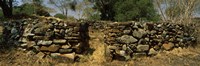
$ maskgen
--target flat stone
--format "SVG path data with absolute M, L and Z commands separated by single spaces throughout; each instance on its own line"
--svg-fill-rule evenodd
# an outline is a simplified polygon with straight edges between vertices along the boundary
M 68 53 L 72 52 L 73 49 L 59 49 L 59 53 Z
M 161 46 L 166 50 L 170 50 L 174 48 L 172 47 L 176 46 L 174 44 L 170 42 L 171 43 L 166 43 Z
M 133 53 L 132 55 L 133 59 L 134 59 L 147 56 L 148 55 L 144 52 L 140 53 Z
M 38 41 L 37 45 L 51 45 L 52 43 L 52 41 L 47 41 L 41 40 L 39 41 Z
M 48 51 L 50 49 L 48 47 L 44 46 L 43 45 L 40 49 L 40 51 Z
M 41 59 L 46 55 L 42 52 L 40 52 L 35 56 L 38 57 L 40 59 Z
M 66 40 L 64 39 L 55 39 L 54 38 L 53 43 L 60 44 L 65 44 L 66 42 Z
M 19 46 L 23 47 L 26 47 L 27 45 L 27 43 L 22 44 Z
M 131 36 L 127 35 L 123 35 L 123 36 L 117 38 L 117 41 L 121 43 L 129 44 L 134 43 L 138 41 L 137 39 Z
M 59 51 L 57 50 L 61 47 L 58 45 L 52 44 L 54 45 L 49 46 L 48 49 L 50 52 L 54 52 Z
M 27 42 L 27 48 L 30 48 L 36 45 L 35 41 L 29 41 L 31 42 Z
M 66 49 L 68 49 L 72 46 L 68 45 L 62 45 L 61 48 Z
M 75 52 L 67 54 L 61 54 L 62 57 L 65 57 L 69 59 L 74 60 L 76 56 Z
M 149 45 L 138 45 L 137 47 L 137 51 L 148 51 L 149 49 Z
M 51 53 L 50 56 L 53 57 L 57 57 L 61 55 L 60 53 Z
M 45 38 L 42 36 L 33 36 L 33 39 L 39 40 L 43 40 Z

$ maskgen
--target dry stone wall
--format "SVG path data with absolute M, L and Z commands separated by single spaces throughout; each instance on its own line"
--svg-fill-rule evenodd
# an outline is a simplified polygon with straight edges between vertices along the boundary
M 109 57 L 111 58 L 109 59 L 119 59 L 126 60 L 143 56 L 148 56 L 155 55 L 160 51 L 164 50 L 168 51 L 173 49 L 174 48 L 182 47 L 186 47 L 192 44 L 195 42 L 195 38 L 191 36 L 190 35 L 191 32 L 187 32 L 190 31 L 184 26 L 179 24 L 165 23 L 153 23 L 149 22 L 145 23 L 139 22 L 115 22 L 111 23 L 108 23 L 105 32 L 105 42 L 107 45 L 106 56 Z
M 40 19 L 35 19 L 25 20 L 24 23 L 24 29 L 22 37 L 18 40 L 23 44 L 20 45 L 22 48 L 36 52 L 38 57 L 41 58 L 42 58 L 47 55 L 55 57 L 55 56 L 59 56 L 68 58 L 73 60 L 76 58 L 76 54 L 81 54 L 88 48 L 89 48 L 88 42 L 89 38 L 88 31 L 88 24 L 83 22 L 66 22 L 64 21 L 51 18 L 42 18 Z
M 195 38 L 191 36 L 192 30 L 194 29 L 191 29 L 186 26 L 179 24 L 165 23 L 159 22 L 161 23 L 141 22 L 117 22 L 95 21 L 88 21 L 72 22 L 68 21 L 68 22 L 60 20 L 60 19 L 53 18 L 39 17 L 40 18 L 36 17 L 35 18 L 29 19 L 17 20 L 9 22 L 5 22 L 5 26 L 3 35 L 5 40 L 8 44 L 14 44 L 11 42 L 15 42 L 17 43 L 13 43 L 18 45 L 22 48 L 26 50 L 35 52 L 37 57 L 42 58 L 46 56 L 58 57 L 63 57 L 68 58 L 74 60 L 77 56 L 78 55 L 88 51 L 89 47 L 89 33 L 88 35 L 89 30 L 88 28 L 89 26 L 91 30 L 95 30 L 104 31 L 105 35 L 104 36 L 104 41 L 106 44 L 106 52 L 105 54 L 108 60 L 111 59 L 130 60 L 128 59 L 144 56 L 149 56 L 156 55 L 158 52 L 163 51 L 169 51 L 174 49 L 172 48 L 185 47 L 192 45 L 196 40 Z M 19 43 L 15 41 L 19 39 Z

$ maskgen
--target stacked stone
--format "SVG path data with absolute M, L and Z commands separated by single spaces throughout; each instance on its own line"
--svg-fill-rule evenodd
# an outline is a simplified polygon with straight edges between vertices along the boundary
M 182 47 L 186 47 L 191 44 L 195 41 L 195 38 L 190 36 L 189 32 L 187 32 L 186 27 L 182 25 L 178 24 L 166 23 L 153 23 L 147 22 L 149 23 L 135 22 L 118 22 L 113 23 L 108 23 L 108 25 L 105 31 L 105 42 L 107 45 L 106 55 L 109 57 L 111 57 L 113 59 L 117 59 L 121 58 L 127 60 L 131 58 L 137 58 L 135 57 L 146 56 L 155 55 L 159 52 L 158 51 L 164 50 L 168 51 L 173 49 L 174 48 Z
M 87 39 L 88 37 L 87 32 L 82 29 L 88 29 L 87 25 L 85 28 L 85 23 L 70 22 L 66 22 L 54 19 L 36 19 L 32 21 L 34 22 L 30 22 L 26 24 L 24 32 L 22 37 L 20 40 L 21 43 L 22 41 L 21 47 L 22 47 L 28 50 L 34 50 L 35 53 L 36 51 L 38 57 L 42 58 L 47 55 L 55 57 L 56 56 L 65 57 L 74 60 L 74 59 L 76 56 L 76 54 L 80 54 L 84 52 L 85 47 L 87 47 L 88 39 Z

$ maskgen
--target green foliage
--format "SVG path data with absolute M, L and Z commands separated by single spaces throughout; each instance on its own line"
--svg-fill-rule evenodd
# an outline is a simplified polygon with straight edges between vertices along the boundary
M 50 15 L 44 8 L 46 7 L 42 6 L 36 6 L 33 4 L 26 3 L 22 5 L 17 7 L 14 7 L 13 12 L 15 14 L 23 14 L 30 15 L 34 14 L 42 16 L 50 16 Z
M 30 15 L 34 14 L 35 8 L 33 6 L 35 5 L 31 4 L 25 3 L 27 4 L 24 4 L 18 7 L 15 7 L 13 10 L 13 14 L 25 14 Z
M 94 13 L 90 15 L 88 19 L 91 20 L 100 20 L 101 18 L 100 14 L 97 12 L 98 13 Z
M 145 21 L 157 21 L 159 19 L 159 15 L 157 14 L 153 4 L 153 0 L 92 0 L 89 2 L 94 2 L 94 4 L 95 4 L 93 8 L 96 9 L 101 12 L 101 20 L 105 20 L 120 21 L 129 21 L 131 20 L 142 21 L 140 20 Z
M 122 1 L 117 1 L 115 5 L 114 4 L 114 9 L 116 13 L 115 14 L 116 16 L 114 17 L 116 21 L 127 21 L 131 20 L 142 21 L 140 20 L 145 21 L 154 21 L 158 20 L 158 15 L 157 15 L 155 10 L 153 6 L 153 2 L 150 0 L 120 0 Z
M 59 14 L 56 14 L 53 16 L 61 19 L 67 19 L 67 16 L 66 16 L 62 14 L 58 13 Z

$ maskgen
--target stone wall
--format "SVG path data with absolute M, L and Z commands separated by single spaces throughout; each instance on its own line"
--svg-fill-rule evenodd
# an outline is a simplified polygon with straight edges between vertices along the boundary
M 109 57 L 111 58 L 109 59 L 116 59 L 127 60 L 131 58 L 136 58 L 142 56 L 148 56 L 155 55 L 160 51 L 168 51 L 173 49 L 174 48 L 182 47 L 186 47 L 192 44 L 195 42 L 195 38 L 190 36 L 190 33 L 192 32 L 189 32 L 188 27 L 178 24 L 166 23 L 154 23 L 148 22 L 144 23 L 140 22 L 115 22 L 111 23 L 108 23 L 105 32 L 105 42 L 107 45 L 106 56 Z M 190 30 L 192 30 L 191 28 Z
M 46 17 L 34 17 L 36 18 L 28 19 L 18 20 L 7 22 L 4 23 L 4 29 L 3 36 L 7 44 L 13 44 L 13 43 L 18 45 L 24 50 L 32 51 L 37 54 L 36 55 L 37 57 L 42 58 L 46 56 L 58 57 L 63 57 L 68 58 L 73 60 L 75 59 L 77 55 L 82 54 L 87 51 L 88 51 L 89 47 L 89 33 L 88 35 L 89 30 L 88 27 L 90 27 L 90 30 L 104 31 L 105 35 L 104 37 L 104 41 L 106 44 L 106 51 L 105 56 L 106 54 L 107 59 L 113 59 L 128 60 L 132 58 L 136 58 L 142 56 L 149 56 L 156 55 L 158 52 L 163 51 L 168 51 L 173 50 L 173 48 L 183 47 L 187 47 L 191 45 L 196 41 L 194 37 L 191 36 L 192 30 L 194 30 L 190 28 L 180 24 L 166 23 L 136 22 L 118 22 L 96 21 L 84 21 L 77 22 L 63 21 L 59 19 Z M 15 41 L 19 39 L 19 43 Z
M 21 42 L 20 46 L 26 50 L 30 50 L 36 52 L 38 57 L 41 58 L 42 58 L 47 55 L 55 57 L 58 56 L 65 57 L 74 60 L 74 59 L 76 56 L 76 54 L 82 54 L 85 50 L 89 48 L 88 39 L 89 41 L 88 28 L 88 24 L 83 22 L 66 22 L 58 19 L 50 18 L 41 18 L 39 19 L 33 19 L 25 20 L 24 23 L 24 27 L 23 34 L 19 40 L 19 42 Z

